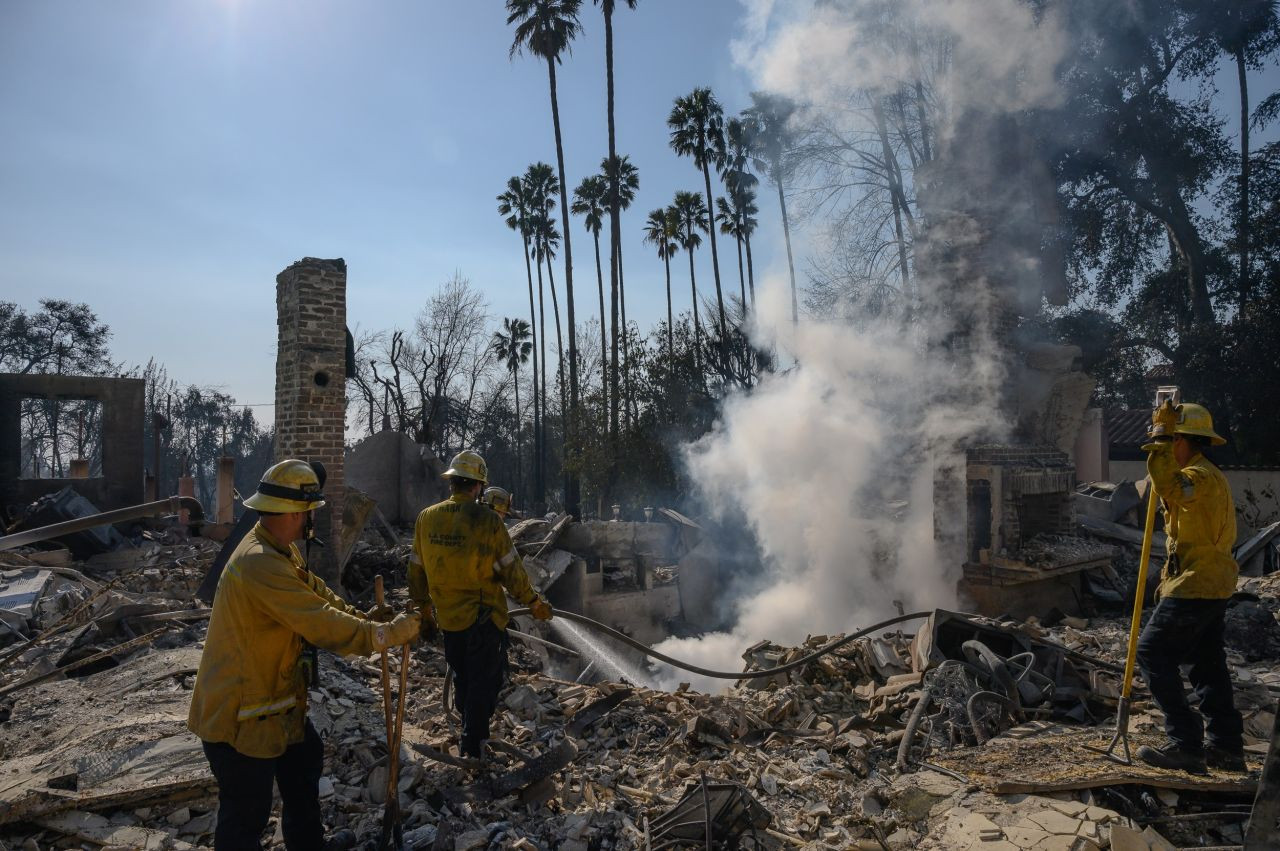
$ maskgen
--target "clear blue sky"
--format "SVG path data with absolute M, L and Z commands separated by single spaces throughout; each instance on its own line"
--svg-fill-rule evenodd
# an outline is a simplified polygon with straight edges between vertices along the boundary
M 0 297 L 33 307 L 41 295 L 88 302 L 114 331 L 113 352 L 132 364 L 156 355 L 179 381 L 220 386 L 246 404 L 273 400 L 275 339 L 274 276 L 301 256 L 345 257 L 349 268 L 348 321 L 353 328 L 408 326 L 432 289 L 458 269 L 486 292 L 494 315 L 527 314 L 525 273 L 518 239 L 497 216 L 495 198 L 509 177 L 539 159 L 555 164 L 545 63 L 524 56 L 509 61 L 510 34 L 501 0 L 465 2 L 294 0 L 48 0 L 0 3 L 0 114 L 5 115 L 0 180 Z M 631 155 L 642 179 L 637 203 L 623 219 L 630 316 L 647 329 L 665 310 L 662 265 L 640 241 L 646 211 L 667 203 L 676 189 L 701 189 L 701 174 L 668 149 L 665 122 L 673 97 L 709 84 L 733 112 L 745 105 L 750 84 L 728 53 L 743 10 L 737 0 L 648 0 L 615 15 L 618 151 Z M 585 30 L 557 75 L 570 190 L 607 152 L 602 19 L 589 1 L 581 14 Z M 575 217 L 573 239 L 580 318 L 596 315 L 595 272 L 589 236 Z M 771 261 L 771 239 L 760 239 L 757 269 Z M 676 309 L 688 308 L 687 276 L 676 291 Z M 711 284 L 709 252 L 699 281 Z M 772 227 L 772 210 L 764 203 L 763 227 Z M 721 268 L 736 287 L 736 264 Z
M 349 270 L 349 324 L 370 330 L 409 325 L 429 294 L 457 269 L 485 291 L 495 316 L 526 314 L 527 302 L 519 241 L 497 215 L 494 198 L 509 177 L 539 159 L 555 164 L 544 63 L 525 56 L 509 61 L 510 32 L 501 0 L 3 0 L 0 8 L 0 296 L 32 308 L 42 295 L 88 302 L 114 331 L 113 352 L 129 365 L 157 356 L 180 382 L 221 387 L 246 404 L 273 401 L 275 341 L 274 276 L 301 256 L 345 257 Z M 673 97 L 710 85 L 731 112 L 745 106 L 751 80 L 732 60 L 730 44 L 743 31 L 746 0 L 642 0 L 637 8 L 616 13 L 617 118 L 620 152 L 630 154 L 641 175 L 639 198 L 624 220 L 629 315 L 647 329 L 665 312 L 662 265 L 640 241 L 646 211 L 667 203 L 676 189 L 702 190 L 699 172 L 667 148 L 666 118 Z M 607 150 L 602 25 L 597 7 L 586 2 L 581 35 L 558 75 L 570 188 L 597 168 Z M 757 273 L 785 266 L 775 204 L 762 192 L 760 233 L 754 243 Z M 573 228 L 580 318 L 596 314 L 595 275 L 589 237 L 576 219 Z M 1220 112 L 1233 139 L 1237 121 L 1233 70 L 1224 65 L 1218 77 Z M 1277 88 L 1275 65 L 1251 76 L 1254 105 Z M 684 261 L 674 269 L 677 311 L 689 306 Z M 724 284 L 736 289 L 736 257 L 729 243 L 722 250 Z M 711 294 L 710 256 L 699 253 L 699 283 Z

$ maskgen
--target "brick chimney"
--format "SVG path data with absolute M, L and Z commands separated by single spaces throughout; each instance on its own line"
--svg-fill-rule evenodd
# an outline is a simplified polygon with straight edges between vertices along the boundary
M 324 463 L 327 473 L 325 488 L 327 506 L 316 513 L 317 536 L 328 544 L 327 548 L 313 548 L 311 568 L 339 591 L 337 559 L 344 501 L 343 459 L 344 455 L 346 355 L 346 267 L 343 259 L 305 258 L 290 265 L 277 276 L 278 343 L 276 368 L 275 459 L 297 458 Z

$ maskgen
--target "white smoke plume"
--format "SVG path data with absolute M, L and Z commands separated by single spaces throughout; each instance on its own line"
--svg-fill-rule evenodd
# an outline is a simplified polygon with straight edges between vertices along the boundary
M 936 316 L 904 325 L 899 317 L 850 323 L 810 316 L 793 326 L 786 270 L 765 280 L 756 317 L 756 342 L 785 352 L 794 367 L 766 377 L 753 391 L 728 398 L 716 428 L 685 452 L 690 471 L 711 510 L 745 517 L 760 545 L 768 576 L 761 589 L 737 601 L 736 624 L 729 632 L 663 642 L 661 651 L 711 668 L 740 670 L 743 649 L 763 639 L 794 645 L 810 635 L 849 631 L 895 614 L 895 601 L 908 611 L 956 605 L 956 586 L 964 553 L 935 535 L 935 524 L 952 525 L 960 506 L 936 505 L 935 480 L 951 476 L 963 493 L 965 440 L 1000 438 L 1008 429 L 999 412 L 999 395 L 1006 376 L 1005 355 L 986 319 L 994 317 L 991 288 L 978 287 L 963 296 L 966 315 L 976 319 L 964 358 L 945 357 L 931 343 L 955 329 Z M 972 107 L 991 115 L 1054 102 L 1053 67 L 1065 50 L 1059 29 L 1049 17 L 1038 21 L 1024 5 L 1013 0 L 877 0 L 777 3 L 772 0 L 744 0 L 745 14 L 734 58 L 755 75 L 756 88 L 789 96 L 813 109 L 838 111 L 852 90 L 893 91 L 919 71 L 919 57 L 885 41 L 884 18 L 896 7 L 909 20 L 931 22 L 923 37 L 947 42 L 951 52 L 946 77 L 933 80 L 953 115 Z M 934 231 L 930 238 L 962 243 L 968 233 Z M 716 691 L 725 683 L 694 678 L 694 687 Z M 923 290 L 948 284 L 926 276 L 915 281 Z M 665 684 L 690 679 L 681 673 Z

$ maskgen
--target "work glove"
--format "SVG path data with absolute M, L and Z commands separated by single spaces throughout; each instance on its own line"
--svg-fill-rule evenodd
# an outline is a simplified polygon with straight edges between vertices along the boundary
M 536 620 L 547 621 L 552 620 L 553 614 L 552 606 L 544 600 L 540 598 L 536 598 L 531 603 L 529 607 L 532 615 Z
M 365 618 L 370 621 L 382 623 L 386 623 L 392 621 L 396 615 L 393 607 L 385 603 L 383 604 L 376 604 L 365 613 Z
M 1173 439 L 1178 421 L 1178 413 L 1171 400 L 1166 398 L 1165 403 L 1154 409 L 1152 417 L 1152 425 L 1148 435 L 1155 442 L 1171 441 Z
M 430 610 L 422 612 L 419 633 L 420 640 L 430 643 L 435 641 L 439 633 L 438 625 Z
M 374 648 L 380 650 L 413 642 L 417 639 L 421 625 L 421 616 L 415 612 L 398 614 L 391 622 L 378 625 L 374 631 Z

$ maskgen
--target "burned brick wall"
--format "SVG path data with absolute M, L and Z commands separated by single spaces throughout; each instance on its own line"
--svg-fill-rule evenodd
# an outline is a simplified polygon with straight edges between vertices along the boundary
M 317 536 L 333 544 L 313 555 L 313 569 L 337 588 L 338 570 L 336 555 L 344 501 L 344 455 L 346 356 L 346 265 L 342 259 L 327 260 L 304 257 L 277 275 L 278 344 L 276 368 L 275 447 L 276 459 L 296 458 L 323 463 L 328 473 L 324 490 L 328 505 L 316 514 Z
M 1076 523 L 1071 495 L 1074 489 L 1074 469 L 1067 454 L 1049 446 L 988 444 L 972 447 L 967 451 L 968 559 L 976 563 L 984 549 L 995 555 L 1016 556 L 1025 544 L 1038 535 L 1068 535 L 1074 533 Z

